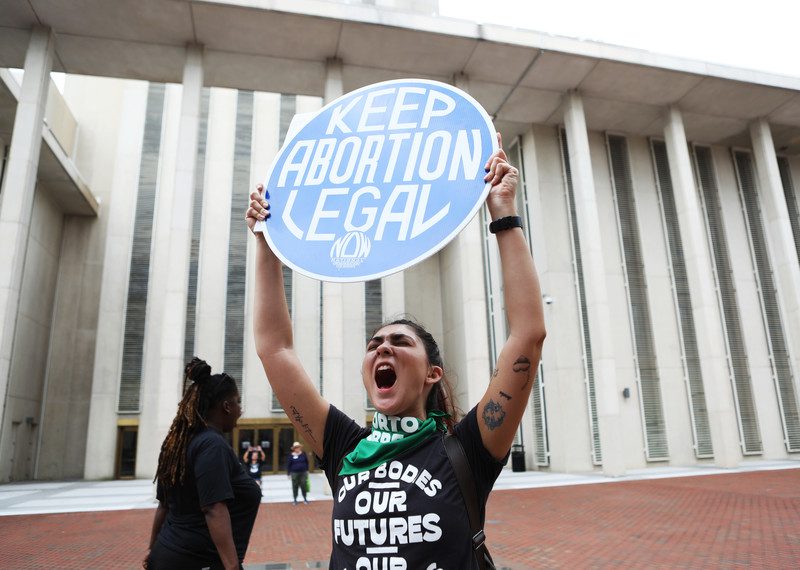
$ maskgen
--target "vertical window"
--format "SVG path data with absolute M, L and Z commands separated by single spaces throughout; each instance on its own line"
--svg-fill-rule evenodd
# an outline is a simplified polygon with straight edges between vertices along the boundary
M 144 130 L 139 172 L 139 177 L 128 286 L 118 407 L 119 413 L 137 413 L 140 409 L 142 363 L 152 235 L 163 119 L 165 88 L 164 84 L 150 84 L 148 90 Z
M 365 305 L 365 343 L 370 339 L 372 334 L 383 322 L 383 314 L 382 281 L 379 279 L 365 282 L 365 297 L 364 301 Z M 374 407 L 367 396 L 365 396 L 365 409 L 374 411 Z
M 800 263 L 800 215 L 798 203 L 798 198 L 793 184 L 789 162 L 786 157 L 778 157 L 778 166 L 786 203 L 794 240 L 798 262 Z
M 566 130 L 560 129 L 560 142 L 563 173 L 565 181 L 565 190 L 568 209 L 571 241 L 577 300 L 579 309 L 583 359 L 585 377 L 584 378 L 590 422 L 591 453 L 593 465 L 602 465 L 602 457 L 597 410 L 592 348 L 586 303 L 585 285 L 583 273 L 581 247 L 579 237 L 573 186 L 572 181 Z
M 650 461 L 665 460 L 669 457 L 657 359 L 654 343 L 651 318 L 647 293 L 647 281 L 639 233 L 638 219 L 629 159 L 627 139 L 621 136 L 607 135 L 607 144 L 612 176 L 612 184 L 622 251 L 624 276 L 625 277 L 633 342 L 634 364 L 639 385 L 640 407 L 644 429 L 646 458 Z
M 714 273 L 725 335 L 727 356 L 740 432 L 740 444 L 744 454 L 760 454 L 763 450 L 752 390 L 748 359 L 741 328 L 737 298 L 720 201 L 712 154 L 709 147 L 695 146 L 693 153 L 713 262 Z
M 293 118 L 296 113 L 296 95 L 291 95 L 281 94 L 279 105 L 279 147 L 283 145 L 288 129 Z M 284 286 L 284 291 L 290 316 L 290 320 L 294 318 L 294 309 L 293 305 L 294 301 L 293 291 L 294 279 L 294 272 L 288 267 L 282 264 L 282 270 Z M 274 413 L 284 411 L 273 391 L 271 398 L 271 409 Z
M 499 254 L 496 241 L 488 229 L 490 220 L 483 210 L 482 215 L 484 270 L 484 278 L 487 294 L 487 313 L 489 354 L 492 365 L 496 362 L 508 330 L 508 325 L 502 290 L 502 281 Z M 534 446 L 534 458 L 537 465 L 549 466 L 549 450 L 543 380 L 540 364 L 534 381 L 530 409 L 535 439 Z M 518 138 L 508 146 L 508 161 L 519 170 L 519 182 L 516 198 L 517 211 L 523 219 L 523 228 L 530 248 L 531 240 L 531 228 L 528 212 L 528 201 L 521 142 Z M 524 444 L 524 432 L 520 429 L 518 437 L 519 444 Z
M 247 228 L 241 221 L 242 213 L 246 208 L 250 191 L 251 153 L 253 117 L 253 92 L 239 90 L 237 98 L 237 105 L 230 218 L 227 277 L 225 323 L 224 370 L 235 379 L 241 394 L 244 351 L 244 317 L 246 272 Z
M 755 172 L 752 156 L 749 152 L 734 151 L 733 154 L 743 211 L 748 233 L 767 339 L 773 378 L 777 394 L 786 448 L 791 452 L 800 451 L 800 416 L 788 349 L 784 333 L 783 326 L 762 218 Z
M 188 285 L 183 362 L 189 362 L 194 355 L 196 318 L 197 284 L 197 279 L 203 198 L 209 102 L 210 92 L 208 88 L 203 88 L 201 99 L 201 110 L 198 134 L 198 145 L 195 166 L 195 189 L 192 216 L 192 231 L 190 251 L 189 278 Z
M 5 174 L 6 167 L 8 160 L 9 146 L 5 144 L 0 141 L 0 194 L 2 191 Z
M 669 267 L 672 284 L 673 300 L 676 308 L 679 338 L 684 377 L 688 395 L 695 454 L 698 458 L 713 457 L 713 449 L 694 321 L 692 309 L 691 293 L 689 287 L 672 181 L 670 173 L 666 144 L 662 141 L 652 140 L 651 150 L 658 192 L 663 228 L 665 233 L 670 263 Z

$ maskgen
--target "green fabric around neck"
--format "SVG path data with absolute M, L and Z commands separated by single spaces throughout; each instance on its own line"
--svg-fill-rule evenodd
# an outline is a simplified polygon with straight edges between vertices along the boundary
M 344 457 L 339 475 L 350 475 L 369 470 L 378 466 L 416 447 L 425 441 L 437 431 L 447 432 L 441 418 L 448 416 L 443 412 L 436 410 L 430 410 L 425 421 L 412 417 L 401 418 L 394 416 L 387 416 L 377 411 L 373 418 L 371 434 L 360 441 L 353 450 Z

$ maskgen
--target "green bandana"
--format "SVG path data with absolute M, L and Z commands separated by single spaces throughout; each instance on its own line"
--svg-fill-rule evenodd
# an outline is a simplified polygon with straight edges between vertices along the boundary
M 437 431 L 446 431 L 441 418 L 446 417 L 446 413 L 436 410 L 430 410 L 425 421 L 412 417 L 405 417 L 387 416 L 379 412 L 374 413 L 371 434 L 360 441 L 354 449 L 344 457 L 339 475 L 351 475 L 374 468 L 421 444 Z

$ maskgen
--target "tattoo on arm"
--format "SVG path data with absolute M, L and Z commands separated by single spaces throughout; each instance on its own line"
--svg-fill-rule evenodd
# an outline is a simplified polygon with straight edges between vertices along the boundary
M 500 404 L 490 399 L 488 403 L 486 404 L 482 413 L 482 417 L 485 424 L 489 430 L 493 430 L 501 426 L 504 421 L 506 413 Z
M 526 356 L 522 355 L 523 356 L 518 357 L 514 363 L 512 368 L 514 372 L 525 372 L 530 370 L 531 365 L 530 361 Z
M 497 377 L 499 373 L 499 369 L 497 368 L 495 368 L 491 375 L 490 379 L 490 383 Z
M 501 390 L 499 393 L 501 397 L 506 398 L 504 399 L 510 400 L 513 398 Z
M 290 408 L 291 414 L 291 419 L 298 425 L 302 427 L 303 431 L 312 441 L 316 443 L 316 439 L 313 434 L 312 430 L 309 425 L 305 422 L 302 414 L 298 411 L 296 407 L 292 405 Z
M 529 359 L 525 356 L 521 355 L 514 363 L 512 367 L 513 371 L 518 373 L 522 372 L 525 373 L 525 382 L 522 388 L 525 389 L 529 383 L 531 378 L 531 363 Z

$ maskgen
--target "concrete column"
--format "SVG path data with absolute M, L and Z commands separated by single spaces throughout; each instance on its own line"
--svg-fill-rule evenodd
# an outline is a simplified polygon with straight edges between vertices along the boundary
M 101 479 L 114 477 L 117 439 L 117 400 L 124 340 L 125 311 L 134 227 L 139 174 L 144 131 L 148 89 L 146 83 L 132 82 L 123 91 L 120 126 L 113 172 L 113 191 L 107 207 L 109 222 L 107 226 L 96 340 L 84 466 L 84 479 Z
M 405 311 L 405 272 L 399 272 L 394 274 L 387 276 L 382 279 L 382 312 L 384 320 L 388 320 L 401 316 Z
M 295 348 L 310 378 L 317 383 L 317 387 L 325 389 L 324 382 L 320 385 L 321 378 L 320 373 L 321 303 L 322 282 L 305 276 L 297 272 L 293 272 L 292 279 L 293 301 L 292 317 L 295 334 L 294 338 Z M 299 96 L 296 99 L 296 110 L 298 114 L 312 113 L 318 111 L 323 103 L 316 98 Z
M 168 239 L 154 243 L 154 251 L 164 249 L 168 260 L 163 276 L 164 283 L 152 283 L 151 291 L 162 292 L 164 296 L 160 306 L 160 325 L 149 330 L 156 337 L 151 340 L 155 350 L 145 353 L 145 360 L 136 471 L 138 477 L 152 477 L 156 469 L 160 444 L 167 432 L 175 413 L 177 404 L 181 396 L 186 304 L 188 281 L 192 221 L 191 216 L 194 191 L 194 180 L 203 78 L 203 50 L 201 46 L 191 45 L 187 47 L 187 57 L 184 69 L 182 95 L 173 190 L 169 216 Z
M 682 242 L 688 282 L 691 293 L 691 301 L 712 440 L 715 463 L 721 467 L 735 467 L 740 459 L 738 427 L 727 361 L 724 335 L 713 273 L 713 264 L 709 250 L 701 206 L 693 174 L 681 111 L 673 107 L 667 111 L 664 134 Z
M 237 91 L 229 89 L 212 89 L 209 98 L 208 131 L 205 167 L 206 191 L 203 199 L 198 271 L 195 340 L 196 354 L 207 361 L 215 371 L 224 364 L 224 347 L 227 279 L 228 250 L 230 235 L 230 212 L 232 195 L 230 191 L 233 183 L 234 155 L 237 106 Z
M 364 353 L 365 333 L 364 283 L 327 283 L 323 284 L 323 371 L 324 397 L 359 423 L 363 424 L 365 414 L 364 409 L 365 398 L 360 371 Z M 343 94 L 342 60 L 332 59 L 327 61 L 324 100 L 326 105 Z
M 585 116 L 581 96 L 574 91 L 566 95 L 564 118 L 573 186 L 578 234 L 582 255 L 589 332 L 594 362 L 596 400 L 604 474 L 611 476 L 622 476 L 625 472 L 624 445 L 619 405 L 620 396 L 615 382 L 616 370 L 612 341 L 611 316 L 606 281 L 600 225 Z
M 793 367 L 796 390 L 800 390 L 800 323 L 800 268 L 796 261 L 796 250 L 773 142 L 769 125 L 764 118 L 752 122 L 750 130 L 759 183 L 759 196 L 763 211 L 763 220 L 768 238 L 770 255 L 776 284 L 787 346 Z
M 247 242 L 246 290 L 243 375 L 242 382 L 242 396 L 244 404 L 244 416 L 250 418 L 259 418 L 268 417 L 271 406 L 271 394 L 264 370 L 256 351 L 253 329 L 253 320 L 255 296 L 255 267 L 257 239 L 249 235 Z M 280 116 L 280 94 L 256 92 L 253 101 L 253 119 L 251 165 L 252 180 L 248 191 L 254 191 L 256 183 L 263 183 L 270 164 L 278 151 Z
M 442 312 L 444 343 L 447 360 L 445 364 L 451 368 L 459 380 L 460 405 L 465 411 L 471 409 L 485 393 L 494 363 L 489 361 L 489 353 L 487 339 L 487 294 L 484 281 L 484 260 L 482 254 L 482 235 L 480 215 L 476 215 L 457 237 L 438 254 L 442 289 L 448 293 L 442 296 Z M 459 74 L 453 78 L 453 84 L 464 92 L 469 92 L 469 81 L 467 75 Z
M 0 397 L 3 403 L 0 413 L 0 426 L 4 426 L 7 391 L 22 279 L 27 250 L 29 233 L 42 139 L 43 120 L 53 60 L 54 41 L 50 28 L 36 27 L 32 32 L 25 60 L 25 70 L 16 111 L 6 172 L 0 199 L 0 291 Z

